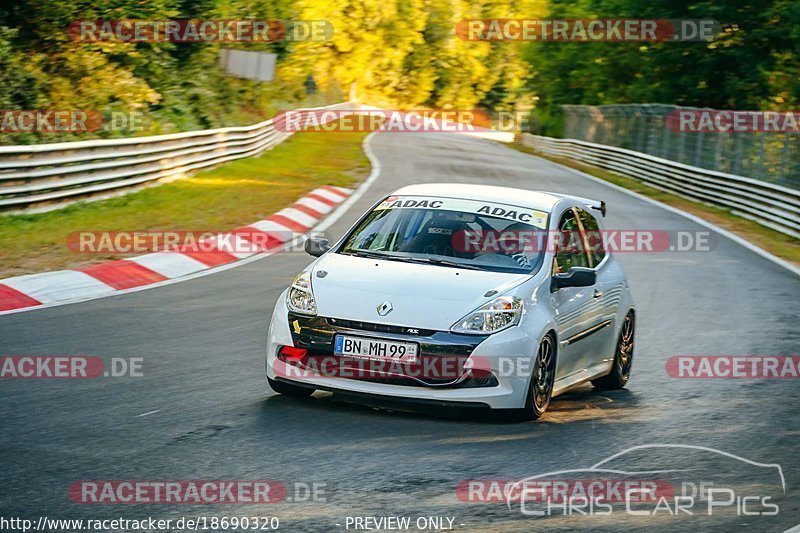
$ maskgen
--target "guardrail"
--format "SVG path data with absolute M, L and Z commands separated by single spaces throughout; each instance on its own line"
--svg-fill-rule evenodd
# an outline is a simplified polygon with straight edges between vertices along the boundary
M 0 146 L 0 211 L 45 210 L 90 197 L 104 196 L 125 191 L 158 181 L 180 177 L 189 172 L 237 159 L 256 155 L 283 142 L 292 133 L 276 130 L 271 119 L 250 126 L 232 127 L 154 136 L 32 145 Z M 348 107 L 346 102 L 325 107 L 305 109 L 334 109 Z
M 573 159 L 636 179 L 650 186 L 693 200 L 708 203 L 729 209 L 734 213 L 791 236 L 800 238 L 800 190 L 793 189 L 746 177 L 700 168 L 630 150 L 572 139 L 559 139 L 528 134 L 522 134 L 522 144 L 543 153 Z

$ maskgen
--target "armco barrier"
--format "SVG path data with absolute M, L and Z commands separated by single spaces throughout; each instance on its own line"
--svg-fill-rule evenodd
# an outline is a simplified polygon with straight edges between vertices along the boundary
M 522 134 L 522 144 L 542 153 L 572 159 L 612 171 L 636 179 L 653 187 L 694 200 L 730 209 L 733 213 L 794 237 L 800 237 L 800 191 L 754 179 L 700 168 L 625 149 L 571 139 L 559 139 L 528 134 Z
M 160 180 L 179 177 L 189 172 L 221 163 L 258 154 L 277 145 L 289 137 L 292 133 L 276 130 L 271 119 L 254 125 L 188 132 L 155 136 L 31 145 L 0 146 L 0 211 L 23 210 L 33 207 L 44 210 L 50 207 L 59 207 L 74 200 L 114 193 Z M 346 109 L 349 104 L 341 103 L 317 109 Z

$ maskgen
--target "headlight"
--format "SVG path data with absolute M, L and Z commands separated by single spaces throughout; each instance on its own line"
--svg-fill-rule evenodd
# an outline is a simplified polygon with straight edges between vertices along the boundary
M 317 309 L 311 286 L 311 280 L 309 272 L 301 272 L 294 280 L 287 294 L 287 306 L 293 312 L 310 315 L 316 315 Z
M 512 326 L 518 324 L 522 313 L 523 302 L 521 298 L 510 296 L 500 296 L 469 314 L 457 322 L 450 330 L 455 333 L 476 334 L 485 334 L 494 333 Z

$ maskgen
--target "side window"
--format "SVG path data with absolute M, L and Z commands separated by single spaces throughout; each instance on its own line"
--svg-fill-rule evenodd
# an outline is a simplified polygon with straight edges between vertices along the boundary
M 593 266 L 595 266 L 601 262 L 605 255 L 602 237 L 597 221 L 591 214 L 586 211 L 581 209 L 577 209 L 586 237 L 587 244 L 591 255 Z
M 554 263 L 554 273 L 566 273 L 573 267 L 589 267 L 589 260 L 583 245 L 583 240 L 578 222 L 573 210 L 571 209 L 563 214 L 559 224 L 559 231 L 560 235 Z

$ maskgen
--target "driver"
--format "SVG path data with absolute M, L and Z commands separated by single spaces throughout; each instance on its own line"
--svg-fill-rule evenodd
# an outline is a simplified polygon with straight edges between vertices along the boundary
M 512 259 L 522 268 L 529 269 L 533 266 L 536 255 L 540 249 L 535 228 L 526 223 L 519 222 L 509 225 L 505 229 L 494 231 L 497 241 L 495 246 L 485 246 L 482 251 L 477 253 L 475 257 L 490 254 L 494 254 L 503 255 Z

